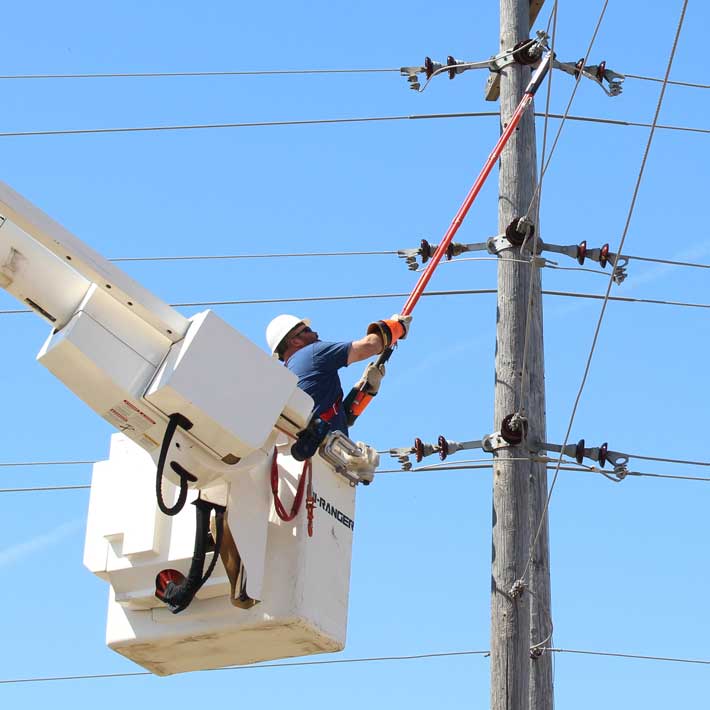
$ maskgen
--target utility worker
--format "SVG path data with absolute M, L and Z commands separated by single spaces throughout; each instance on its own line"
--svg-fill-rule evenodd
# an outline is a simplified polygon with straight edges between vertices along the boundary
M 366 336 L 359 340 L 348 342 L 320 342 L 318 333 L 310 327 L 310 320 L 287 314 L 282 314 L 273 319 L 266 328 L 266 339 L 273 356 L 282 361 L 298 378 L 298 386 L 314 399 L 316 413 L 321 419 L 330 423 L 332 429 L 348 434 L 346 414 L 342 406 L 343 393 L 338 370 L 354 362 L 358 362 L 378 354 L 401 339 L 406 337 L 412 317 L 395 314 L 389 319 L 371 323 L 368 327 Z M 368 382 L 370 393 L 376 394 L 384 373 L 384 366 L 376 367 L 374 363 L 370 363 L 356 387 Z

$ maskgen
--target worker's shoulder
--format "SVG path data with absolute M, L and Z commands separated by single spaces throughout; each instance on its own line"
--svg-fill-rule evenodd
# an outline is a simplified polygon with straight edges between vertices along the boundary
M 351 344 L 350 342 L 332 342 L 320 340 L 305 346 L 292 355 L 288 363 L 289 369 L 296 370 L 300 370 L 304 368 L 323 366 L 327 368 L 339 368 L 345 365 L 347 361 L 348 352 Z

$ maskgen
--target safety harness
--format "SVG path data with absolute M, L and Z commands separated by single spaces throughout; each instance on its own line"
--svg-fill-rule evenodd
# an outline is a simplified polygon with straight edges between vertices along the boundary
M 328 422 L 336 416 L 339 412 L 342 406 L 343 396 L 341 392 L 336 401 L 325 410 L 318 415 L 322 421 Z

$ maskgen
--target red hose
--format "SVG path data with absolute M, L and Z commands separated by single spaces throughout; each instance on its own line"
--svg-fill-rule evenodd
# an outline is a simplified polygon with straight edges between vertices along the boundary
M 310 478 L 312 469 L 310 459 L 306 460 L 304 463 L 297 487 L 296 494 L 292 504 L 290 513 L 287 512 L 279 496 L 278 490 L 279 484 L 277 456 L 277 449 L 274 447 L 271 469 L 271 488 L 273 496 L 275 509 L 280 519 L 286 522 L 290 522 L 295 518 L 299 511 L 302 503 L 305 485 L 307 477 Z

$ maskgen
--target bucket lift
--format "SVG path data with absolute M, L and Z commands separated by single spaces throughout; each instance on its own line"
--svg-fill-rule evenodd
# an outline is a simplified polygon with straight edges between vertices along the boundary
M 185 611 L 176 615 L 155 597 L 155 577 L 168 567 L 187 576 L 193 552 L 194 515 L 189 504 L 175 517 L 166 517 L 158 510 L 153 489 L 154 459 L 121 434 L 113 434 L 109 460 L 94 464 L 84 563 L 93 572 L 111 584 L 106 641 L 111 648 L 158 675 L 342 650 L 345 644 L 351 553 L 354 523 L 355 488 L 318 455 L 313 458 L 313 486 L 314 506 L 313 537 L 309 537 L 305 508 L 289 523 L 276 516 L 268 483 L 272 454 L 261 450 L 250 461 L 236 464 L 232 483 L 201 490 L 200 495 L 226 502 L 229 546 L 222 542 L 222 553 L 211 576 Z M 281 496 L 289 506 L 303 465 L 288 455 L 288 445 L 277 445 Z M 165 495 L 177 495 L 176 486 L 167 483 Z M 244 567 L 232 565 L 236 553 Z
M 376 457 L 367 445 L 354 443 L 313 415 L 313 400 L 296 386 L 298 378 L 210 310 L 185 319 L 4 184 L 0 182 L 0 285 L 53 326 L 36 359 L 120 433 L 112 437 L 110 459 L 94 466 L 85 551 L 85 566 L 111 584 L 107 630 L 108 645 L 158 675 L 337 650 L 344 648 L 356 483 L 371 481 Z M 281 498 L 302 502 L 307 477 L 306 505 L 293 505 L 289 515 Z

